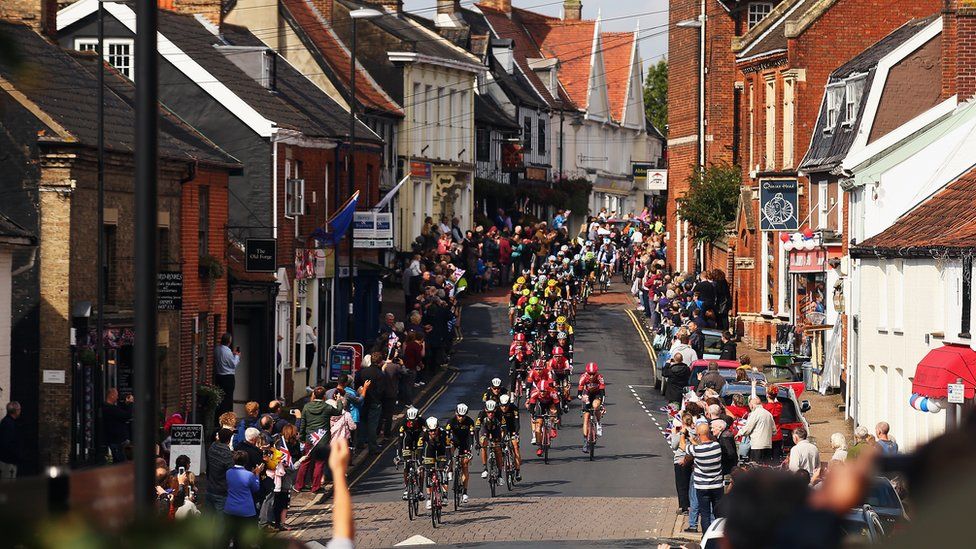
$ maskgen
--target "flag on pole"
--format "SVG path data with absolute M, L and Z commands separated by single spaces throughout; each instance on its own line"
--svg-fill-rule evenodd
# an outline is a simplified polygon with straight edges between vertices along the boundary
M 342 239 L 352 223 L 358 202 L 360 192 L 358 190 L 327 220 L 327 227 L 331 230 L 326 230 L 322 228 L 318 228 L 313 231 L 311 236 L 317 240 L 320 244 L 327 246 L 337 246 Z

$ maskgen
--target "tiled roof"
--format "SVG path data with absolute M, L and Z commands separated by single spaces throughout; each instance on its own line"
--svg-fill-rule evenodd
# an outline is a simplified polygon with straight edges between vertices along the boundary
M 853 75 L 867 73 L 858 106 L 856 119 L 853 123 L 838 120 L 834 128 L 827 128 L 827 94 L 823 95 L 816 127 L 811 139 L 811 143 L 800 167 L 808 171 L 827 171 L 839 165 L 847 155 L 858 133 L 878 64 L 886 56 L 916 35 L 938 18 L 937 14 L 929 17 L 912 20 L 897 29 L 831 73 L 828 85 L 840 82 Z M 846 104 L 846 89 L 841 92 L 840 105 Z
M 619 121 L 623 121 L 632 67 L 632 56 L 635 38 L 634 33 L 624 32 L 605 32 L 601 34 L 604 63 L 608 93 L 612 116 Z
M 902 250 L 934 248 L 945 249 L 976 249 L 976 170 L 971 170 L 900 218 L 888 229 L 860 244 L 858 248 L 865 252 L 872 249 L 893 250 Z
M 548 88 L 528 65 L 528 58 L 536 59 L 546 57 L 540 49 L 539 44 L 529 32 L 526 24 L 544 25 L 546 21 L 560 21 L 552 18 L 521 9 L 512 8 L 511 19 L 507 14 L 485 4 L 476 4 L 478 8 L 483 14 L 498 38 L 513 40 L 514 47 L 513 54 L 515 61 L 536 93 L 540 96 L 552 107 L 558 107 L 557 99 L 562 100 L 564 108 L 570 109 L 577 105 L 563 89 L 559 90 L 558 97 L 554 97 Z
M 508 115 L 491 97 L 486 94 L 477 93 L 475 96 L 475 121 L 482 125 L 492 127 L 503 130 L 519 131 L 521 128 L 514 118 Z
M 0 63 L 0 74 L 48 116 L 84 145 L 95 146 L 97 142 L 97 78 L 69 54 L 26 26 L 0 21 L 0 32 L 15 44 L 22 56 L 30 61 L 25 70 L 15 72 Z M 207 161 L 222 164 L 231 164 L 236 162 L 197 133 L 163 121 L 158 143 L 160 157 L 180 161 Z M 105 139 L 106 150 L 127 154 L 134 153 L 134 129 L 135 113 L 129 103 L 107 86 L 104 105 Z
M 742 50 L 737 52 L 737 57 L 744 58 L 749 58 L 787 48 L 787 39 L 785 33 L 786 24 L 800 19 L 807 11 L 807 7 L 801 4 L 813 3 L 813 0 L 782 0 L 766 17 L 744 35 L 736 41 L 744 46 Z
M 295 109 L 313 120 L 321 127 L 327 129 L 331 137 L 349 137 L 349 111 L 343 108 L 331 97 L 278 54 L 278 59 L 276 64 L 275 91 L 276 95 Z M 221 36 L 226 43 L 236 46 L 264 47 L 263 43 L 246 28 L 226 24 L 221 27 Z M 357 126 L 357 140 L 378 140 L 374 133 L 366 126 L 360 122 Z M 357 88 L 361 87 L 357 80 Z
M 538 17 L 533 20 L 525 22 L 525 27 L 547 57 L 559 58 L 559 79 L 572 101 L 583 109 L 587 107 L 595 26 L 595 21 L 564 21 L 556 19 Z
M 293 18 L 297 26 L 295 30 L 305 36 L 331 70 L 330 76 L 334 83 L 343 88 L 342 92 L 348 98 L 350 84 L 349 80 L 351 64 L 349 52 L 311 3 L 310 0 L 281 0 L 282 8 Z M 365 109 L 385 112 L 402 116 L 404 111 L 388 96 L 361 66 L 357 74 L 356 92 L 358 101 Z
M 36 242 L 35 236 L 5 215 L 0 212 L 0 239 L 6 239 L 9 243 L 28 244 L 32 244 Z

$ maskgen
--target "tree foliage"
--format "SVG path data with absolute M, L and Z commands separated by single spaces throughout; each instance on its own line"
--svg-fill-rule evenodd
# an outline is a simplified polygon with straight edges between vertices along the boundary
M 708 165 L 704 170 L 697 167 L 689 177 L 690 188 L 686 195 L 677 199 L 678 214 L 689 223 L 693 237 L 697 242 L 712 243 L 721 239 L 725 232 L 727 225 L 735 219 L 741 180 L 741 174 L 739 168 L 726 164 Z
M 643 89 L 646 116 L 657 129 L 661 131 L 663 135 L 667 136 L 667 127 L 668 105 L 667 101 L 668 83 L 668 66 L 667 61 L 662 59 L 658 63 L 649 66 Z

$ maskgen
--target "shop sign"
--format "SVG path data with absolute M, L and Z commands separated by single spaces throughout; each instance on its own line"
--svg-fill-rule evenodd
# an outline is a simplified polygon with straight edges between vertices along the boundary
M 964 395 L 965 389 L 965 385 L 962 383 L 953 383 L 947 385 L 947 401 L 951 404 L 963 404 L 965 399 Z
M 375 237 L 375 232 L 376 216 L 375 212 L 355 212 L 353 222 L 354 231 L 353 233 L 357 239 L 370 239 Z
M 803 250 L 799 251 L 795 250 L 789 252 L 789 273 L 821 273 L 826 271 L 826 252 L 822 249 L 815 249 L 813 250 Z
M 525 179 L 537 181 L 546 181 L 546 171 L 544 168 L 530 167 L 525 167 Z
M 180 455 L 186 455 L 190 460 L 190 465 L 189 470 L 198 476 L 202 472 L 203 425 L 196 424 L 171 425 L 170 469 L 175 471 L 176 467 L 175 461 Z
M 393 214 L 389 212 L 383 213 L 376 213 L 375 232 L 375 238 L 380 239 L 393 239 L 393 226 L 392 221 Z
M 311 278 L 315 277 L 317 260 L 315 249 L 310 249 L 296 248 L 295 253 L 295 279 Z
M 386 239 L 357 239 L 354 240 L 354 247 L 358 249 L 382 249 L 393 248 L 393 242 L 392 238 Z
M 755 268 L 755 259 L 752 257 L 736 257 L 734 261 L 735 268 L 738 270 L 750 270 Z
M 276 240 L 272 239 L 247 239 L 245 243 L 245 272 L 263 272 L 272 273 L 276 272 Z
M 796 179 L 768 179 L 760 181 L 760 230 L 768 232 L 777 231 L 797 231 L 799 223 L 797 216 L 799 212 L 798 203 L 798 187 Z
M 522 145 L 518 143 L 513 143 L 507 142 L 502 144 L 502 172 L 509 173 L 518 172 L 522 170 L 524 166 L 524 157 Z
M 177 311 L 182 309 L 183 276 L 181 271 L 161 271 L 157 273 L 157 310 L 164 311 Z
M 668 174 L 667 170 L 651 170 L 647 172 L 645 189 L 649 191 L 666 191 L 668 187 Z
M 432 179 L 432 166 L 430 163 L 411 161 L 410 166 L 410 174 L 412 178 L 430 180 Z

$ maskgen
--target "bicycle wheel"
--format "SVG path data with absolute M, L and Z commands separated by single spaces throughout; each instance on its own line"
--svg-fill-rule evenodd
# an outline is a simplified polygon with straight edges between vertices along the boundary
M 415 515 L 415 511 L 414 502 L 416 498 L 412 481 L 407 490 L 408 492 L 407 501 L 408 513 L 408 517 L 410 521 L 414 520 Z
M 454 469 L 453 489 L 454 495 L 454 509 L 456 512 L 460 505 L 462 496 L 463 488 L 463 484 L 461 478 L 461 469 L 458 465 Z
M 496 465 L 494 454 L 492 449 L 488 449 L 491 456 L 489 459 L 489 473 L 488 480 L 490 487 L 490 493 L 492 498 L 496 497 L 497 480 L 498 482 L 497 463 Z
M 431 512 L 430 514 L 433 528 L 437 528 L 437 513 L 439 509 L 440 501 L 439 503 L 440 493 L 440 489 L 436 486 L 432 486 L 430 495 L 431 501 Z
M 505 457 L 505 476 L 506 486 L 509 492 L 513 490 L 514 482 L 514 476 L 512 459 L 510 450 L 507 449 Z

